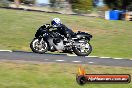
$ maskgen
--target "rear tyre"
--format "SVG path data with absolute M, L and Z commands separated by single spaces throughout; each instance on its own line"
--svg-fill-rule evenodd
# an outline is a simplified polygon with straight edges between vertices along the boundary
M 42 54 L 46 52 L 47 52 L 49 47 L 48 48 L 48 43 L 42 39 L 39 41 L 39 39 L 32 39 L 34 40 L 30 43 L 30 47 L 33 52 L 37 53 Z
M 90 43 L 88 43 L 83 47 L 84 50 L 82 50 L 82 47 L 79 48 L 78 47 L 75 47 L 73 48 L 73 51 L 75 54 L 79 56 L 88 56 L 92 52 L 92 46 L 90 45 Z M 86 46 L 88 46 L 87 48 Z M 82 52 L 83 51 L 83 52 Z

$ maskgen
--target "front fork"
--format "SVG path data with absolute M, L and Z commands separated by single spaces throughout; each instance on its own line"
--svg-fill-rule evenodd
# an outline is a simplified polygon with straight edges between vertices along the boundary
M 40 45 L 43 41 L 43 38 L 42 37 L 38 38 L 39 41 L 38 42 Z

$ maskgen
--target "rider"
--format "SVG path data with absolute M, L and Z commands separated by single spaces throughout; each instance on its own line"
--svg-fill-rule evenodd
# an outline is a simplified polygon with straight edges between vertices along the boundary
M 63 24 L 62 23 L 60 19 L 59 18 L 55 18 L 51 21 L 51 25 L 55 28 L 57 28 L 58 32 L 63 35 L 67 38 L 70 39 L 71 37 L 74 33 L 74 32 Z

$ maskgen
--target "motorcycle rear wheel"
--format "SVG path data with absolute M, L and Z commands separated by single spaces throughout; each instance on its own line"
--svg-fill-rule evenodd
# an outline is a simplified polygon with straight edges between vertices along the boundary
M 73 48 L 73 52 L 78 56 L 88 56 L 92 51 L 92 45 L 91 47 L 90 43 L 87 43 L 89 47 L 87 51 L 88 52 L 81 52 L 81 49 L 76 47 Z

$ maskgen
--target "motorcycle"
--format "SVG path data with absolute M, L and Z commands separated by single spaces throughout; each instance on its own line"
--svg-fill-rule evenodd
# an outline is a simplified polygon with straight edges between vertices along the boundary
M 67 39 L 64 35 L 61 35 L 57 30 L 53 30 L 56 29 L 49 25 L 51 24 L 48 24 L 41 26 L 37 31 L 35 35 L 35 37 L 30 44 L 30 47 L 33 52 L 37 53 L 42 54 L 48 51 L 54 52 L 55 51 L 71 52 L 73 53 L 73 52 L 78 56 L 88 56 L 92 51 L 92 47 L 89 42 L 92 37 L 92 35 L 87 33 L 78 31 L 78 32 L 73 34 L 71 39 Z

